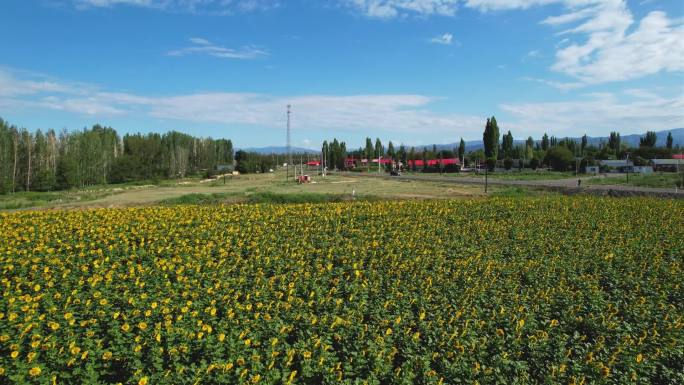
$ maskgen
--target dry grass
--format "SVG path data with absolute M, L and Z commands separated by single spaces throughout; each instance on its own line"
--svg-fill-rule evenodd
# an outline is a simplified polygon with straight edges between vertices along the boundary
M 173 184 L 166 182 L 162 185 L 151 185 L 120 191 L 85 201 L 56 201 L 41 205 L 40 208 L 75 209 L 75 208 L 144 206 L 167 202 L 192 194 L 214 194 L 222 197 L 220 202 L 250 202 L 249 195 L 270 194 L 281 196 L 305 196 L 326 195 L 345 200 L 354 197 L 358 199 L 440 199 L 470 197 L 483 195 L 482 187 L 469 185 L 456 186 L 452 183 L 425 181 L 407 181 L 358 177 L 346 175 L 342 176 L 330 175 L 325 178 L 315 176 L 311 184 L 299 184 L 285 180 L 285 175 L 280 173 L 270 174 L 244 175 L 236 177 L 227 177 L 224 185 L 223 180 L 206 183 L 195 181 L 185 181 Z M 37 208 L 29 206 L 22 208 Z

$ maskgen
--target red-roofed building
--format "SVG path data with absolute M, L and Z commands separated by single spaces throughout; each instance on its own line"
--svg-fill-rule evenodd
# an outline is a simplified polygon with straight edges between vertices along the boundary
M 671 158 L 676 159 L 684 160 L 684 154 L 676 154 Z
M 453 165 L 460 165 L 460 158 L 447 158 L 442 160 L 442 166 Z M 421 159 L 415 161 L 411 160 L 408 161 L 408 167 L 413 167 L 414 163 L 416 167 L 423 167 L 424 163 Z M 427 167 L 439 167 L 440 159 L 431 159 L 427 161 Z

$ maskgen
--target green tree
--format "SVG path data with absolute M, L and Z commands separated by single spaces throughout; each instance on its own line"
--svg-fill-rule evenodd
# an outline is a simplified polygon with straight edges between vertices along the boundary
M 503 154 L 502 154 L 504 158 L 511 157 L 514 147 L 513 142 L 514 144 L 514 140 L 512 134 L 509 129 L 509 131 L 503 136 L 502 145 L 502 150 Z
M 347 152 L 346 143 L 344 142 L 340 142 L 339 151 L 339 157 L 338 155 L 339 163 L 338 168 L 342 170 L 346 170 L 346 164 Z
M 381 142 L 379 138 L 376 138 L 376 140 L 374 150 L 374 159 L 378 159 L 379 157 L 384 156 L 384 149 Z
M 374 150 L 372 141 L 370 137 L 366 137 L 365 156 L 366 157 L 368 170 L 370 170 L 371 159 L 373 158 L 373 154 Z
M 465 155 L 466 147 L 465 142 L 463 138 L 461 138 L 460 141 L 458 149 L 458 156 L 460 161 L 462 165 L 465 163 Z
M 483 134 L 483 142 L 485 155 L 488 159 L 488 164 L 490 163 L 489 160 L 494 160 L 495 162 L 498 157 L 499 141 L 499 129 L 496 120 L 494 116 L 487 120 L 485 130 Z M 488 167 L 492 168 L 491 165 Z
M 530 168 L 534 170 L 535 170 L 540 166 L 540 162 L 538 158 L 534 157 L 533 157 L 530 162 Z
M 550 145 L 548 136 L 545 132 L 544 134 L 541 141 L 541 149 L 545 151 L 549 149 L 549 145 Z
M 673 138 L 671 132 L 668 132 L 668 135 L 666 141 L 666 148 L 668 149 L 672 149 L 673 147 Z
M 387 156 L 392 159 L 395 160 L 396 154 L 392 141 L 389 141 L 387 151 Z
M 553 169 L 556 171 L 565 171 L 572 168 L 574 164 L 574 157 L 571 151 L 564 146 L 558 146 L 550 149 L 546 154 L 545 163 L 549 165 Z
M 609 136 L 609 138 L 607 146 L 609 149 L 613 151 L 613 153 L 617 154 L 620 149 L 621 145 L 620 133 L 616 132 L 611 132 Z
M 415 163 L 416 159 L 415 148 L 411 146 L 408 157 L 411 164 L 411 170 L 415 172 L 417 168 Z
M 333 141 L 330 146 L 330 167 L 336 169 L 340 168 L 339 167 L 340 160 L 339 158 L 341 154 L 340 144 L 336 138 L 334 138 Z
M 655 147 L 656 145 L 657 139 L 657 135 L 655 132 L 651 131 L 647 131 L 644 137 L 640 138 L 640 147 Z
M 484 161 L 486 157 L 484 152 L 482 149 L 478 149 L 480 150 L 473 151 L 468 154 L 468 157 L 471 164 L 476 164 L 474 165 L 480 164 Z

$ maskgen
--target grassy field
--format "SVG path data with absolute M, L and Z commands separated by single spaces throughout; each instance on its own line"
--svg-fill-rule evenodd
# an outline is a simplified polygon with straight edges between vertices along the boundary
M 109 197 L 110 200 L 115 199 L 110 197 L 122 194 L 135 195 L 141 191 L 153 188 L 186 187 L 199 183 L 200 179 L 186 179 L 182 181 L 173 181 L 169 180 L 161 181 L 144 181 L 132 183 L 105 185 L 94 185 L 79 189 L 43 192 L 20 192 L 5 194 L 0 194 L 0 210 L 6 210 L 30 208 L 36 208 L 73 207 L 86 206 L 92 203 L 97 202 Z
M 371 179 L 362 177 L 333 175 L 323 178 L 314 176 L 314 183 L 300 184 L 285 180 L 285 175 L 280 173 L 268 174 L 244 175 L 213 181 L 205 182 L 198 179 L 191 179 L 180 181 L 167 181 L 157 184 L 96 186 L 80 190 L 42 193 L 14 193 L 0 196 L 0 209 L 55 208 L 122 207 L 182 203 L 208 203 L 305 202 L 344 201 L 351 200 L 427 199 L 470 197 L 483 195 L 482 187 L 474 186 L 460 186 L 449 183 Z
M 500 171 L 488 173 L 488 177 L 492 179 L 511 180 L 556 180 L 561 179 L 578 178 L 573 172 L 540 171 L 523 170 L 525 171 L 511 170 L 509 171 Z M 485 173 L 481 172 L 477 174 L 473 172 L 453 173 L 446 173 L 442 174 L 438 173 L 425 173 L 418 171 L 407 171 L 402 173 L 405 175 L 432 176 L 441 176 L 447 178 L 485 178 Z
M 4 284 L 0 304 L 0 384 L 267 384 L 556 384 L 684 384 L 683 277 L 684 228 L 679 225 L 684 201 L 663 199 L 542 196 L 481 199 L 362 202 L 308 204 L 213 205 L 0 213 L 0 267 Z
M 458 174 L 406 173 L 405 175 L 424 176 L 429 179 L 443 178 L 444 182 L 432 180 L 416 180 L 410 181 L 386 178 L 368 178 L 366 173 L 329 174 L 326 178 L 314 175 L 314 183 L 301 185 L 287 180 L 282 172 L 268 174 L 244 175 L 211 181 L 196 179 L 153 181 L 131 184 L 91 186 L 83 189 L 52 192 L 22 192 L 0 195 L 0 210 L 52 208 L 124 207 L 163 204 L 193 203 L 200 204 L 235 203 L 272 203 L 335 202 L 358 200 L 431 199 L 475 197 L 484 195 L 482 186 L 452 183 L 460 178 L 484 178 L 483 174 L 462 173 Z M 489 173 L 490 180 L 553 181 L 576 178 L 572 173 L 517 171 Z M 674 187 L 678 178 L 673 174 L 644 176 L 631 175 L 629 185 L 651 187 Z M 542 191 L 518 187 L 490 186 L 490 196 L 522 196 L 551 194 Z M 614 175 L 607 177 L 585 178 L 585 185 L 600 184 L 626 184 L 626 178 Z
M 658 173 L 645 175 L 637 174 L 630 174 L 628 183 L 626 174 L 604 178 L 599 177 L 590 179 L 586 183 L 590 185 L 626 185 L 643 187 L 666 188 L 673 188 L 676 186 L 682 188 L 683 179 L 682 174 L 670 173 Z

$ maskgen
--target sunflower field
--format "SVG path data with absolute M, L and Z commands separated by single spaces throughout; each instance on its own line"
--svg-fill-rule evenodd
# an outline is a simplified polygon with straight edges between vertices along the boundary
M 684 201 L 640 198 L 544 197 L 536 198 L 496 198 L 450 201 L 353 202 L 330 204 L 192 206 L 0 213 L 0 384 L 557 384 L 684 384 Z

